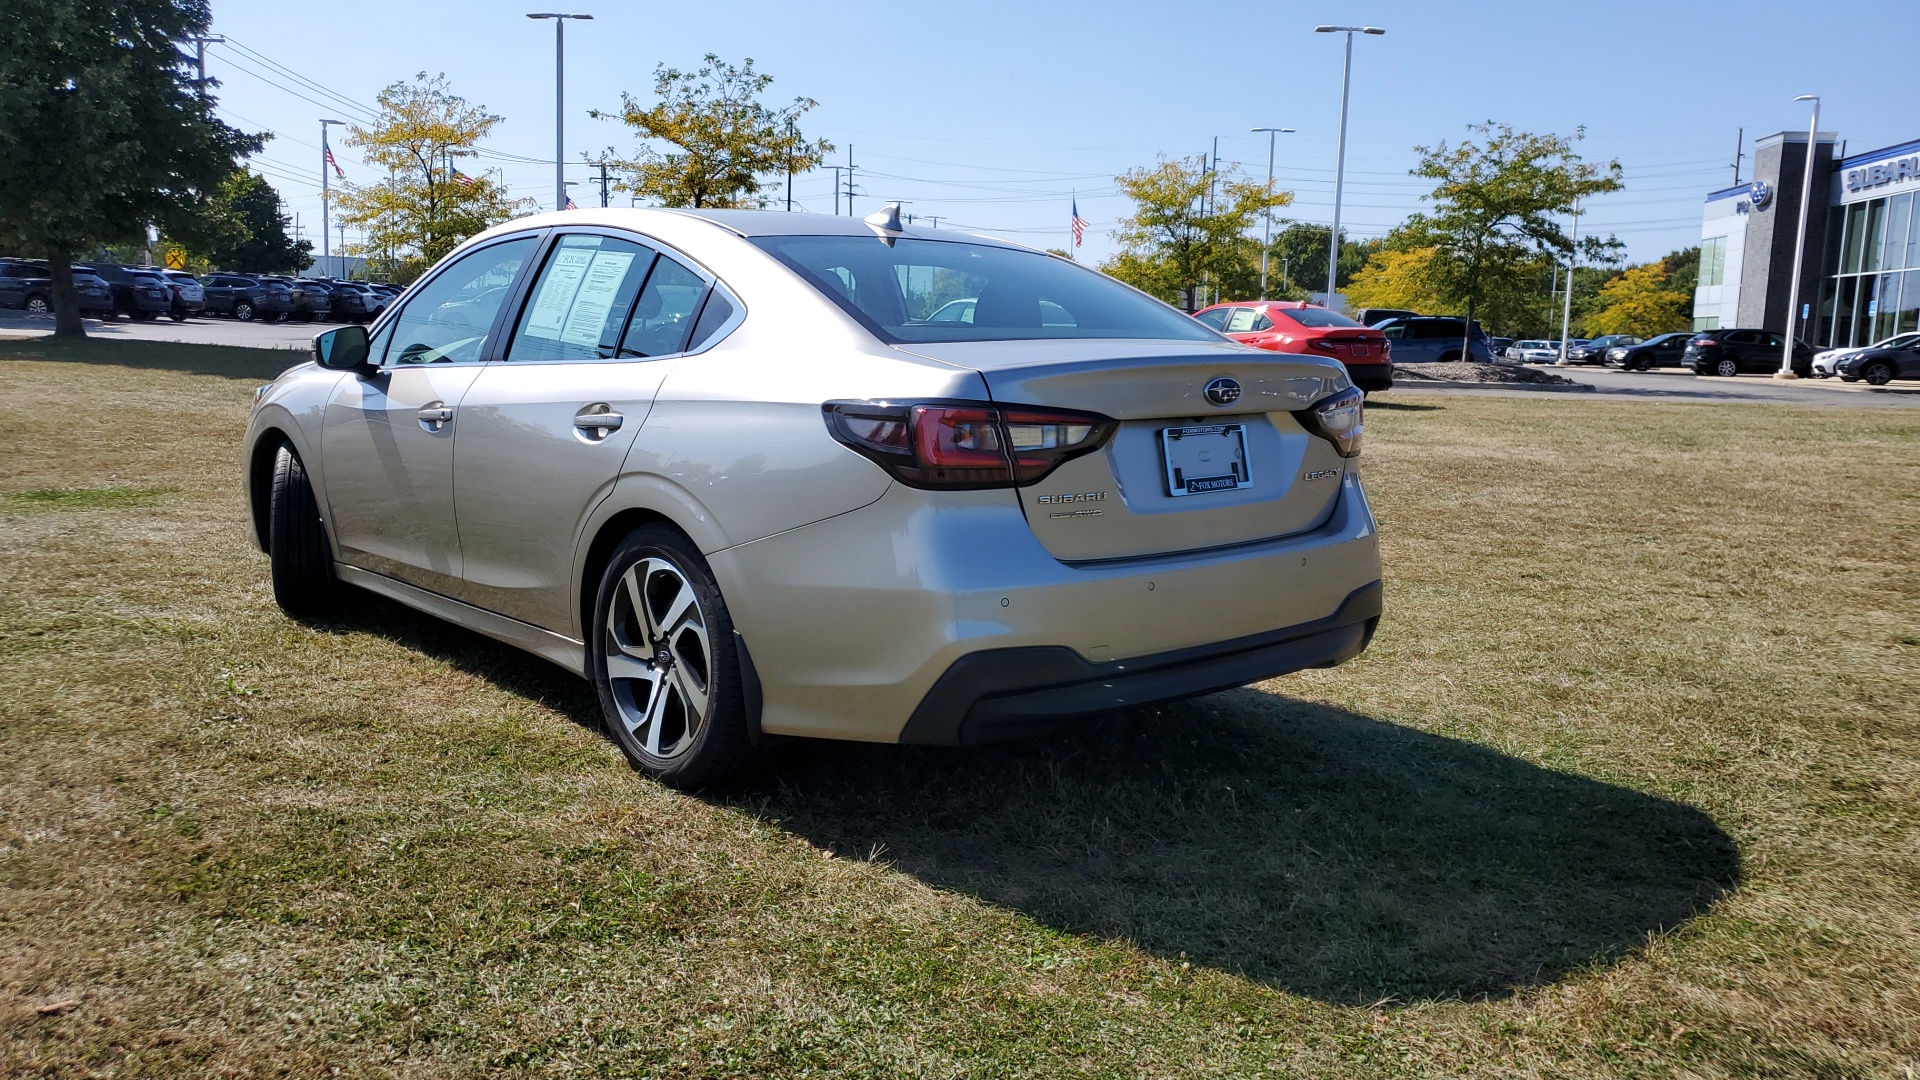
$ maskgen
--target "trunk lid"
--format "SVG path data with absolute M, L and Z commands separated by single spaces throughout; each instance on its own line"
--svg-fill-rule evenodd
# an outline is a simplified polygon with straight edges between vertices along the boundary
M 1062 561 L 1090 561 L 1163 555 L 1282 537 L 1318 527 L 1332 510 L 1344 464 L 1330 443 L 1305 431 L 1291 414 L 1349 384 L 1337 360 L 1257 350 L 1227 343 L 1105 340 L 1040 340 L 912 345 L 910 352 L 981 372 L 996 402 L 1099 412 L 1121 423 L 1103 450 L 1068 461 L 1040 483 L 1016 489 L 1028 522 L 1044 547 Z M 1241 392 L 1225 405 L 1209 400 L 1206 388 L 1217 379 L 1233 380 Z

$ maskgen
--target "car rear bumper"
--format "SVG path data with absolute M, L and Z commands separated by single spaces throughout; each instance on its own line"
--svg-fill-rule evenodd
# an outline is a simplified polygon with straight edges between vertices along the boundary
M 1318 527 L 1288 537 L 1180 554 L 1073 564 L 1059 562 L 1040 545 L 1011 491 L 925 493 L 896 485 L 872 505 L 823 521 L 708 554 L 740 633 L 751 650 L 761 689 L 761 729 L 770 733 L 874 741 L 959 742 L 1008 737 L 1076 715 L 1223 689 L 1303 668 L 1338 663 L 1365 647 L 1378 608 L 1362 594 L 1382 578 L 1375 526 L 1358 474 L 1349 466 L 1329 515 Z
M 1364 391 L 1376 392 L 1391 389 L 1393 382 L 1393 366 L 1389 363 L 1348 363 L 1346 367 L 1349 378 L 1353 385 Z

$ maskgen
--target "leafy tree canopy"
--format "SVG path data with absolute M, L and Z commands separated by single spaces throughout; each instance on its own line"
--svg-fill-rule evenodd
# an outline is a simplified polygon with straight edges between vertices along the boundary
M 245 170 L 232 173 L 211 198 L 196 240 L 183 245 L 191 261 L 212 268 L 246 272 L 292 274 L 312 265 L 312 242 L 304 240 L 294 241 L 288 234 L 289 221 L 278 191 L 262 176 Z
M 759 99 L 773 81 L 772 76 L 756 71 L 751 57 L 737 68 L 708 53 L 698 71 L 684 72 L 661 65 L 656 70 L 654 93 L 659 100 L 650 106 L 625 93 L 619 119 L 643 139 L 666 143 L 666 151 L 643 142 L 634 157 L 610 162 L 625 174 L 617 188 L 669 207 L 756 208 L 768 205 L 763 182 L 778 174 L 805 172 L 818 167 L 834 146 L 824 139 L 808 141 L 798 131 L 798 119 L 819 103 L 800 96 L 781 109 L 768 106 Z
M 379 273 L 401 282 L 411 281 L 468 237 L 533 208 L 532 200 L 510 198 L 490 176 L 462 174 L 456 163 L 477 156 L 474 147 L 503 119 L 453 93 L 445 74 L 430 77 L 422 71 L 410 82 L 396 81 L 378 95 L 379 120 L 371 126 L 350 125 L 347 145 L 362 149 L 365 162 L 388 176 L 367 184 L 346 183 L 335 197 L 340 221 L 363 230 L 367 239 L 349 251 L 368 257 Z
M 1383 249 L 1375 253 L 1369 262 L 1355 274 L 1345 290 L 1348 305 L 1353 308 L 1397 308 L 1426 313 L 1442 311 L 1445 304 L 1428 283 L 1433 275 L 1431 264 L 1437 256 L 1436 249 L 1429 247 L 1403 249 Z
M 1642 337 L 1691 329 L 1692 324 L 1693 280 L 1697 272 L 1698 248 L 1672 254 L 1663 260 L 1630 268 L 1599 287 L 1594 311 L 1583 320 L 1584 332 L 1590 336 L 1609 334 L 1631 334 Z
M 75 255 L 106 243 L 134 241 L 152 224 L 183 239 L 194 235 L 205 219 L 206 204 L 236 166 L 236 158 L 259 150 L 262 140 L 233 129 L 213 116 L 213 99 L 202 91 L 182 49 L 186 39 L 209 28 L 208 0 L 39 0 L 31 5 L 11 4 L 0 18 L 0 247 L 49 259 L 58 336 L 83 336 L 70 270 Z
M 1106 273 L 1164 299 L 1176 300 L 1188 311 L 1196 310 L 1201 304 L 1203 286 L 1210 282 L 1222 287 L 1222 295 L 1230 298 L 1257 286 L 1259 243 L 1247 235 L 1268 210 L 1291 204 L 1292 194 L 1241 178 L 1233 165 L 1219 172 L 1211 171 L 1204 156 L 1191 159 L 1162 157 L 1156 166 L 1136 168 L 1115 178 L 1121 190 L 1134 204 L 1133 213 L 1121 219 L 1114 235 L 1122 250 L 1100 267 Z M 1252 286 L 1244 284 L 1252 267 Z M 1225 286 L 1238 282 L 1232 292 Z
M 1300 222 L 1284 222 L 1275 234 L 1269 250 L 1271 289 L 1277 297 L 1284 265 L 1286 284 L 1303 297 L 1307 293 L 1324 289 L 1327 278 L 1327 263 L 1330 250 L 1330 227 Z M 1336 288 L 1344 290 L 1373 254 L 1385 245 L 1380 239 L 1356 240 L 1343 234 Z

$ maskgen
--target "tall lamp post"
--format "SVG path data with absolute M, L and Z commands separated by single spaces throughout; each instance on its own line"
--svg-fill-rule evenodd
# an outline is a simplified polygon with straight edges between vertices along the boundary
M 1792 380 L 1798 378 L 1792 369 L 1793 350 L 1797 339 L 1799 299 L 1798 291 L 1801 277 L 1807 228 L 1819 120 L 1820 98 L 1816 95 L 1801 95 L 1792 100 L 1813 102 L 1812 116 L 1806 148 L 1802 190 L 1787 308 L 1788 320 L 1781 366 L 1772 376 L 1777 379 Z
M 322 151 L 321 172 L 323 192 L 322 206 L 323 222 L 321 231 L 323 243 L 323 260 L 330 260 L 330 242 L 328 229 L 330 202 L 330 171 L 334 166 L 327 135 L 329 126 L 347 126 L 343 121 L 332 119 L 321 119 Z M 333 271 L 329 265 L 326 273 L 332 275 Z
M 528 18 L 538 20 L 550 19 L 555 21 L 556 33 L 556 210 L 565 210 L 567 201 L 564 167 L 564 26 L 567 20 L 593 20 L 593 15 L 546 12 L 542 13 L 527 13 Z
M 1337 267 L 1340 250 L 1340 213 L 1343 193 L 1344 163 L 1349 97 L 1353 35 L 1359 33 L 1376 36 L 1385 34 L 1385 29 L 1376 27 L 1320 25 L 1315 28 L 1316 33 L 1345 33 L 1346 40 L 1336 174 L 1336 182 L 1326 294 L 1326 303 L 1329 308 L 1333 307 L 1337 281 Z
M 1262 299 L 1266 299 L 1267 291 L 1272 217 L 1270 205 L 1265 211 L 1264 234 L 1261 264 L 1260 295 Z M 1269 156 L 1266 191 L 1270 199 L 1272 193 L 1274 164 L 1275 140 L 1277 133 L 1294 133 L 1295 129 L 1288 128 L 1256 127 L 1250 130 L 1255 133 L 1269 133 Z

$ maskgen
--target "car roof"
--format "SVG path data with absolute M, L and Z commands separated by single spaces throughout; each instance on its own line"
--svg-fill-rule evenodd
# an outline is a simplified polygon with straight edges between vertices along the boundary
M 858 217 L 785 211 L 688 208 L 584 208 L 565 211 L 551 211 L 515 219 L 489 230 L 487 235 L 501 235 L 526 229 L 574 226 L 593 226 L 634 230 L 645 233 L 665 224 L 663 218 L 679 222 L 692 218 L 745 238 L 769 236 L 824 236 L 875 237 L 875 229 Z M 974 243 L 1038 253 L 1039 248 L 954 229 L 936 229 L 903 223 L 898 237 L 961 243 Z

